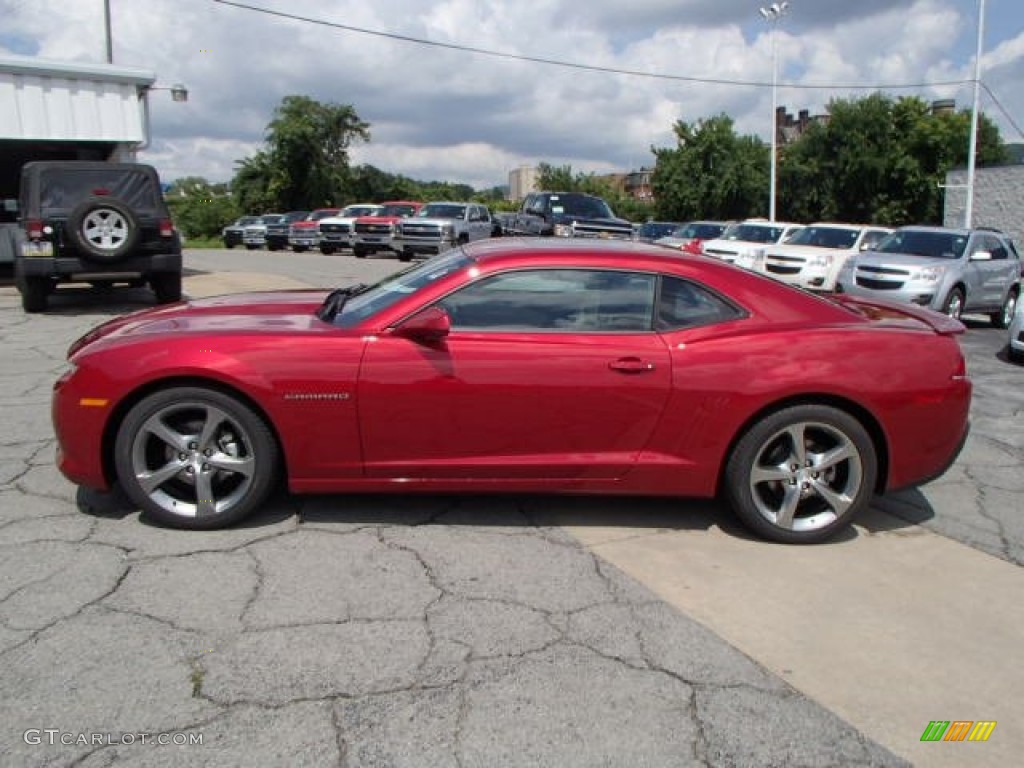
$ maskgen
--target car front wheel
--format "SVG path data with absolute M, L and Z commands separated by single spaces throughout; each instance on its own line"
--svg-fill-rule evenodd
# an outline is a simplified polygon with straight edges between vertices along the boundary
M 999 312 L 994 313 L 989 316 L 994 327 L 1001 329 L 1005 329 L 1009 327 L 1013 320 L 1016 309 L 1018 298 L 1016 290 L 1011 289 L 1008 293 Z
M 220 392 L 196 387 L 177 387 L 159 391 L 142 399 L 128 412 L 117 433 L 115 448 L 117 476 L 124 491 L 146 514 L 162 524 L 173 527 L 200 530 L 219 528 L 235 523 L 255 511 L 270 494 L 278 469 L 278 450 L 273 436 L 261 417 L 236 398 Z
M 871 438 L 858 420 L 842 410 L 822 405 L 799 405 L 780 410 L 755 423 L 741 438 L 730 456 L 726 467 L 724 491 L 737 516 L 752 531 L 766 538 L 783 543 L 815 543 L 825 540 L 850 523 L 870 503 L 877 476 L 877 457 Z
M 946 297 L 942 307 L 942 312 L 952 318 L 958 320 L 960 319 L 963 311 L 964 301 L 964 292 L 959 288 L 953 288 Z

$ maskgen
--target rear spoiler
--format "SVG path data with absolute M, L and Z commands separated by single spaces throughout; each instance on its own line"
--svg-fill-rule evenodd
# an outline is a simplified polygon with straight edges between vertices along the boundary
M 894 320 L 912 318 L 925 324 L 941 335 L 953 336 L 965 333 L 966 329 L 961 322 L 942 313 L 915 304 L 844 294 L 833 294 L 828 297 L 839 304 L 875 321 Z

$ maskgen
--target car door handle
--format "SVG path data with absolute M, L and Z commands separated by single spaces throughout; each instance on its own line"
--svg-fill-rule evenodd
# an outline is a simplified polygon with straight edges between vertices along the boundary
M 610 369 L 626 373 L 642 373 L 655 370 L 655 364 L 649 361 L 646 361 L 636 357 L 627 357 L 612 361 L 608 364 Z

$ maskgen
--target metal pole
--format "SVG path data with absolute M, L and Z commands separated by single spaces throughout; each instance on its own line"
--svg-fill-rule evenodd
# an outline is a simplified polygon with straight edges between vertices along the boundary
M 106 59 L 107 63 L 113 63 L 112 42 L 111 17 L 110 12 L 110 0 L 104 0 L 104 16 L 105 30 L 106 52 Z
M 981 63 L 983 48 L 984 26 L 985 0 L 978 0 L 977 45 L 975 67 L 972 114 L 967 169 L 967 184 L 964 223 L 965 228 L 971 228 L 973 223 L 973 211 L 976 157 L 977 151 L 980 91 L 981 77 Z
M 778 128 L 777 123 L 778 118 L 777 103 L 777 68 L 776 33 L 779 16 L 776 14 L 773 18 L 771 24 L 772 88 L 771 150 L 770 165 L 770 193 L 769 220 L 773 222 L 776 220 L 777 149 Z

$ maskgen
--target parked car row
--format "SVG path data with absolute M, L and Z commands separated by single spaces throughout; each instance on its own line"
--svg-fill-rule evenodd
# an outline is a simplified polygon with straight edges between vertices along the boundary
M 408 261 L 417 255 L 437 255 L 457 245 L 501 234 L 501 228 L 485 205 L 466 202 L 437 202 L 425 204 L 414 201 L 391 201 L 378 204 L 354 204 L 341 209 L 334 208 L 244 217 L 224 229 L 222 235 L 225 247 L 241 244 L 250 249 L 263 248 L 278 250 L 289 246 L 295 253 L 317 248 L 325 255 L 348 249 L 358 259 L 379 252 L 395 253 L 401 261 Z
M 997 229 L 985 228 L 961 229 L 930 226 L 907 226 L 894 230 L 880 226 L 822 222 L 806 225 L 750 220 L 729 225 L 717 239 L 702 241 L 673 236 L 656 241 L 660 244 L 696 252 L 692 243 L 699 243 L 699 252 L 814 292 L 835 292 L 920 305 L 959 319 L 963 313 L 987 314 L 995 326 L 1006 329 L 1014 322 L 1022 281 L 1022 262 L 1013 241 Z M 1024 352 L 1024 336 L 1011 334 L 1010 353 L 1014 352 L 1014 341 Z

